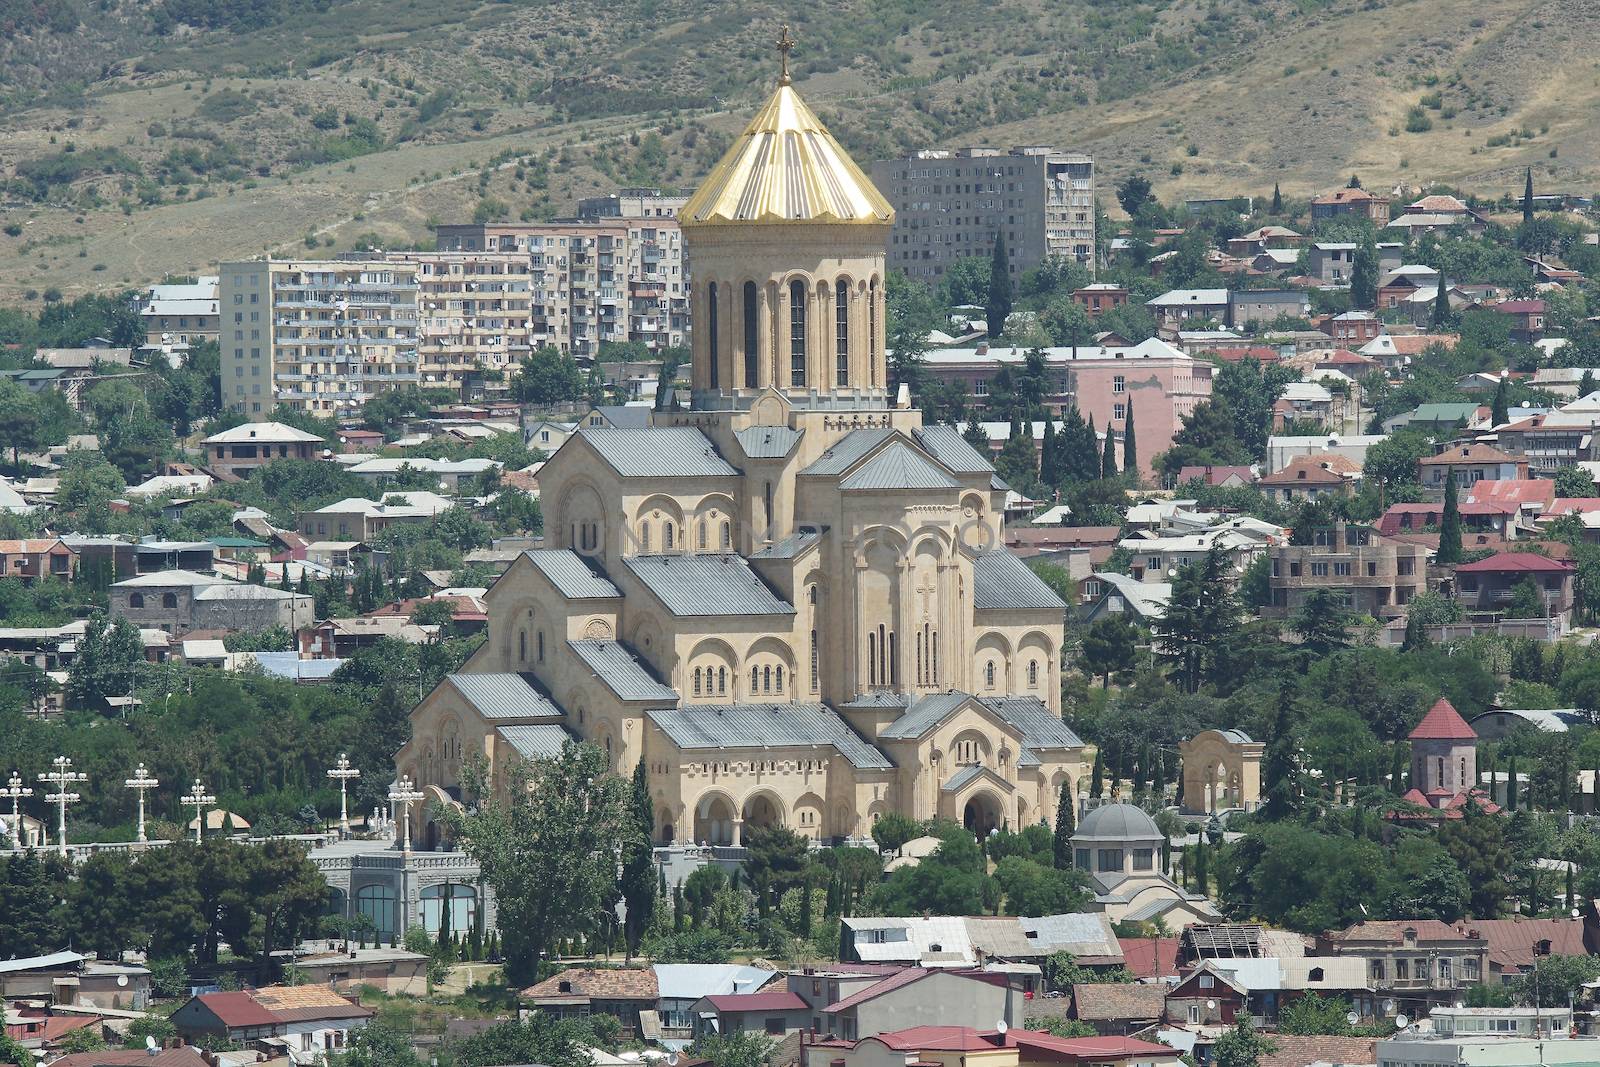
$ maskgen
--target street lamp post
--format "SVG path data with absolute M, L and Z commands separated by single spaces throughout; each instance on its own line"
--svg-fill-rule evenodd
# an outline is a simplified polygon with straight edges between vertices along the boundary
M 391 788 L 388 795 L 391 803 L 399 806 L 399 815 L 402 825 L 401 851 L 409 853 L 411 846 L 411 831 L 409 817 L 409 808 L 412 803 L 423 801 L 425 794 L 416 788 L 409 775 L 402 775 Z
M 198 845 L 202 841 L 203 813 L 205 808 L 216 803 L 216 796 L 206 794 L 200 778 L 195 778 L 190 794 L 180 797 L 180 802 L 186 806 L 193 806 L 196 810 L 195 841 Z
M 347 805 L 347 789 L 350 781 L 361 777 L 361 770 L 352 767 L 346 753 L 341 753 L 334 766 L 326 771 L 328 778 L 338 780 L 341 792 L 341 814 L 340 827 L 342 837 L 349 837 L 350 829 Z
M 46 794 L 43 799 L 58 806 L 58 847 L 60 855 L 64 857 L 68 856 L 66 825 L 66 814 L 67 806 L 80 800 L 82 795 L 68 789 L 69 785 L 83 783 L 88 780 L 87 773 L 71 771 L 72 761 L 70 757 L 62 755 L 52 760 L 53 770 L 38 774 L 38 781 L 55 787 L 55 792 Z
M 9 797 L 12 802 L 12 834 L 15 847 L 19 849 L 23 847 L 20 818 L 20 798 L 31 797 L 34 789 L 23 786 L 23 780 L 17 772 L 13 770 L 4 789 L 0 789 L 0 796 Z
M 159 780 L 150 776 L 145 765 L 141 762 L 137 767 L 133 777 L 125 779 L 125 786 L 137 791 L 138 802 L 137 809 L 137 831 L 136 842 L 143 843 L 147 842 L 146 829 L 146 793 L 160 785 Z

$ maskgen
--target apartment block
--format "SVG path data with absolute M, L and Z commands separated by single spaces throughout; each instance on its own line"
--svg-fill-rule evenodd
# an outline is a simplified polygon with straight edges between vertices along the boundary
M 552 345 L 572 355 L 594 357 L 601 343 L 643 342 L 653 350 L 685 344 L 689 325 L 688 270 L 681 233 L 675 218 L 618 216 L 536 224 L 464 224 L 439 226 L 435 236 L 440 251 L 514 253 L 527 257 L 530 278 L 529 341 L 534 346 Z M 619 201 L 618 210 L 645 210 L 641 200 Z
M 1264 617 L 1286 618 L 1299 610 L 1312 590 L 1331 589 L 1349 611 L 1383 620 L 1405 616 L 1407 603 L 1428 588 L 1427 547 L 1401 538 L 1384 536 L 1367 527 L 1339 522 L 1332 526 L 1313 530 L 1310 545 L 1278 545 L 1271 550 L 1270 586 L 1273 601 L 1261 611 Z
M 888 264 L 924 281 L 934 282 L 959 258 L 991 255 L 996 235 L 1003 233 L 1014 277 L 1051 257 L 1076 260 L 1093 272 L 1095 264 L 1095 169 L 1091 156 L 1026 145 L 1010 149 L 972 148 L 921 151 L 905 158 L 878 161 L 872 168 L 872 180 L 890 201 L 896 212 L 890 240 Z
M 662 219 L 675 222 L 679 211 L 688 200 L 688 194 L 666 193 L 657 188 L 635 187 L 621 189 L 618 193 L 580 199 L 576 207 L 579 219 Z
M 528 255 L 513 252 L 388 252 L 385 260 L 415 268 L 418 289 L 417 351 L 421 387 L 457 389 L 466 400 L 506 391 L 511 373 L 532 349 L 529 326 L 533 287 Z
M 140 303 L 140 316 L 145 330 L 147 347 L 186 347 L 197 342 L 218 340 L 219 322 L 218 293 L 218 278 L 214 276 L 201 276 L 189 282 L 165 283 L 150 286 Z
M 418 361 L 418 286 L 416 265 L 371 258 L 327 261 L 260 260 L 223 263 L 219 270 L 221 385 L 223 404 L 256 420 L 267 419 L 277 403 L 325 417 L 356 412 L 373 394 L 420 384 Z

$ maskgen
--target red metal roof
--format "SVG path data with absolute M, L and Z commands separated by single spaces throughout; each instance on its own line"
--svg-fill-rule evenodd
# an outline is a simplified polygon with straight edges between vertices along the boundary
M 939 972 L 915 968 L 906 968 L 851 995 L 829 1005 L 823 1009 L 826 1014 L 845 1010 L 890 991 L 912 983 Z
M 961 1026 L 921 1026 L 877 1034 L 875 1038 L 892 1048 L 899 1050 L 974 1051 L 995 1048 L 996 1044 L 974 1028 Z
M 1529 969 L 1533 965 L 1536 948 L 1548 941 L 1548 955 L 1563 956 L 1580 956 L 1588 954 L 1584 942 L 1584 924 L 1579 920 L 1567 918 L 1536 919 L 1519 917 L 1508 919 L 1478 920 L 1462 920 L 1457 926 L 1464 931 L 1471 930 L 1488 939 L 1490 962 L 1504 969 Z
M 1446 698 L 1441 697 L 1432 707 L 1409 735 L 1409 739 L 1438 739 L 1461 740 L 1475 739 L 1477 735 Z
M 746 994 L 711 995 L 705 998 L 714 1009 L 720 1012 L 807 1010 L 809 1006 L 798 994 L 784 990 Z
M 1177 976 L 1177 958 L 1180 939 L 1176 937 L 1155 937 L 1151 938 L 1118 938 L 1119 943 L 1124 955 L 1126 969 L 1137 978 L 1150 979 Z
M 1531 573 L 1571 573 L 1575 567 L 1570 561 L 1553 559 L 1532 552 L 1501 552 L 1477 561 L 1456 567 L 1456 573 L 1504 573 L 1508 572 Z

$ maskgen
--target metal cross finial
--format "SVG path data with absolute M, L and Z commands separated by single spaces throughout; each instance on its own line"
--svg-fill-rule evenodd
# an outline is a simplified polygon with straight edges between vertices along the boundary
M 5 789 L 0 789 L 0 796 L 9 797 L 12 801 L 12 833 L 15 847 L 19 849 L 23 847 L 20 818 L 20 798 L 33 796 L 34 789 L 22 786 L 23 780 L 18 772 L 12 771 Z
M 347 790 L 349 782 L 361 776 L 361 771 L 352 767 L 346 753 L 341 753 L 333 768 L 328 769 L 326 773 L 328 778 L 338 780 L 341 792 L 341 834 L 348 838 L 350 831 L 347 803 Z
M 146 829 L 146 792 L 159 786 L 159 780 L 150 776 L 145 765 L 141 762 L 137 767 L 133 777 L 125 779 L 125 787 L 137 790 L 138 802 L 137 843 L 147 842 Z
M 58 844 L 59 854 L 64 857 L 68 856 L 66 825 L 66 810 L 68 805 L 81 800 L 81 794 L 67 790 L 68 785 L 86 782 L 88 778 L 86 773 L 71 771 L 72 759 L 63 755 L 52 760 L 53 771 L 39 773 L 38 780 L 42 783 L 53 785 L 57 791 L 45 794 L 44 800 L 58 805 Z
M 790 33 L 788 24 L 782 24 L 776 45 L 781 57 L 781 66 L 780 85 L 790 85 L 790 76 L 788 66 L 789 54 L 796 43 L 795 39 Z
M 197 777 L 194 781 L 191 792 L 180 798 L 180 802 L 186 806 L 196 807 L 195 841 L 198 845 L 202 841 L 203 818 L 204 809 L 208 806 L 215 804 L 217 800 L 216 796 L 205 793 L 201 780 Z
M 399 816 L 402 823 L 402 851 L 409 852 L 411 847 L 411 829 L 409 817 L 409 809 L 411 804 L 425 799 L 425 794 L 417 789 L 409 775 L 402 775 L 390 789 L 388 796 L 392 804 L 400 806 Z

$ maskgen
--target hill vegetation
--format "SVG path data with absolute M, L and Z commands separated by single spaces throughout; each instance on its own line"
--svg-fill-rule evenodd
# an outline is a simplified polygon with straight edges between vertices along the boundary
M 1358 169 L 1370 188 L 1398 181 L 1452 183 L 1495 195 L 1513 188 L 1523 165 L 1537 165 L 1541 187 L 1584 189 L 1595 173 L 1592 101 L 1600 94 L 1586 28 L 1560 0 L 1509 0 L 1493 6 L 1446 0 L 1138 0 L 1120 2 L 854 0 L 813 9 L 726 0 L 636 0 L 620 5 L 472 0 L 0 0 L 0 155 L 5 202 L 0 211 L 0 300 L 55 286 L 71 293 L 130 285 L 259 252 L 430 244 L 429 224 L 453 218 L 546 218 L 569 210 L 574 196 L 623 184 L 690 185 L 712 164 L 773 77 L 772 36 L 780 20 L 794 20 L 796 80 L 847 146 L 862 160 L 928 145 L 1050 143 L 1093 151 L 1107 180 L 1138 170 L 1151 175 L 1161 193 L 1310 193 Z

